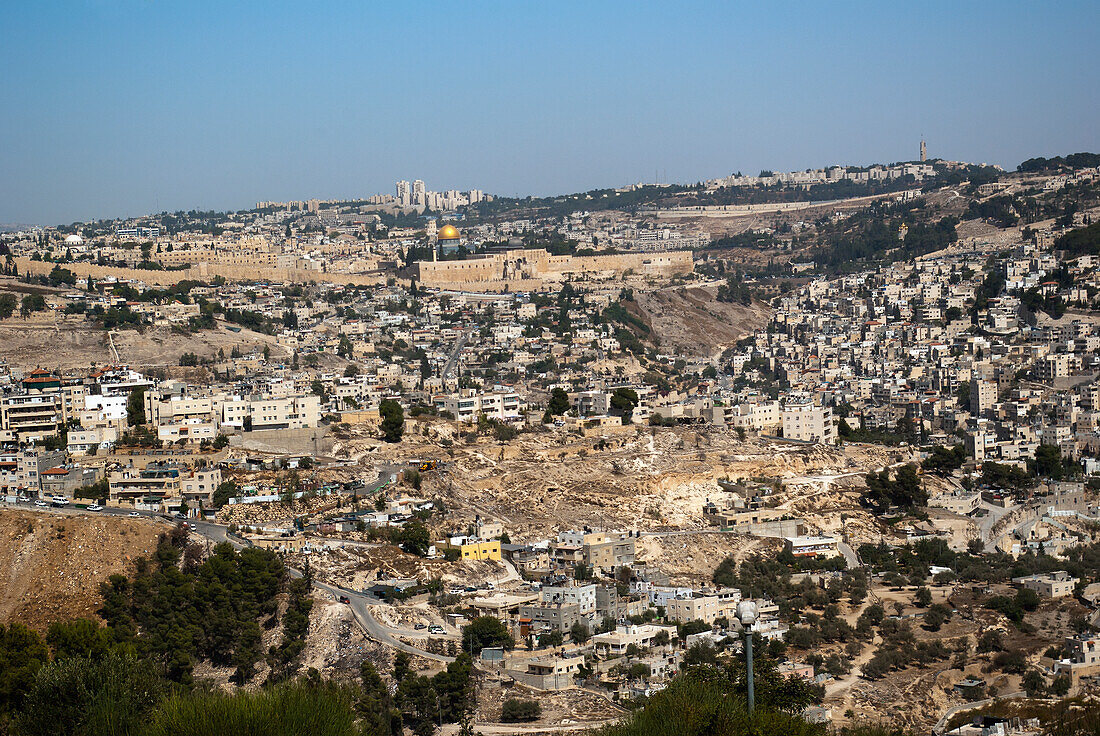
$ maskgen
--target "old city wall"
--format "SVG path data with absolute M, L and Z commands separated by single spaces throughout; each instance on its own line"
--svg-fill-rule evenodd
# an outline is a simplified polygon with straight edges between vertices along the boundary
M 624 272 L 630 270 L 641 273 L 657 273 L 670 276 L 680 273 L 690 273 L 693 269 L 693 260 L 691 251 L 676 251 L 645 253 L 635 253 L 589 256 L 573 256 L 566 267 L 573 273 L 593 271 L 609 271 Z
M 312 270 L 252 267 L 253 266 L 211 264 L 203 263 L 183 270 L 163 271 L 123 268 L 78 262 L 59 265 L 80 277 L 90 276 L 98 280 L 113 277 L 119 279 L 141 281 L 149 285 L 170 286 L 186 280 L 209 281 L 218 276 L 230 281 L 261 281 L 291 283 L 318 283 L 322 282 L 358 285 L 374 285 L 386 282 L 384 277 L 375 275 L 331 273 Z M 17 257 L 16 262 L 20 274 L 47 275 L 57 264 Z
M 490 284 L 499 285 L 517 281 L 506 277 L 506 270 L 511 269 L 525 274 L 530 280 L 519 280 L 527 289 L 536 288 L 530 281 L 558 280 L 566 276 L 581 274 L 622 274 L 628 271 L 643 274 L 668 276 L 693 272 L 693 259 L 691 251 L 675 251 L 648 253 L 633 253 L 591 256 L 551 256 L 545 250 L 533 249 L 526 251 L 517 251 L 466 260 L 418 263 L 419 281 L 424 285 L 442 288 L 469 288 L 488 289 Z

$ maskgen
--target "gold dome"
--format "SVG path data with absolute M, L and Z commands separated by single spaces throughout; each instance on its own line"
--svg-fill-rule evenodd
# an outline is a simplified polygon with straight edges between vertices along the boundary
M 437 238 L 440 240 L 458 240 L 460 237 L 459 231 L 452 225 L 449 224 L 444 226 L 438 231 Z

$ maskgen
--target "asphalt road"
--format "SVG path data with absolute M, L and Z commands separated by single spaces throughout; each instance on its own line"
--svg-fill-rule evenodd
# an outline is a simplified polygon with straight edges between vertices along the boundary
M 314 587 L 329 593 L 338 600 L 341 595 L 347 597 L 353 616 L 367 635 L 379 642 L 399 650 L 439 662 L 446 663 L 454 661 L 454 657 L 436 654 L 414 647 L 396 638 L 393 634 L 401 631 L 390 629 L 376 620 L 370 610 L 370 606 L 380 602 L 376 598 L 339 587 L 319 582 L 314 582 Z
M 460 335 L 453 350 L 446 363 L 440 375 L 444 379 L 448 378 L 452 372 L 463 349 L 470 336 L 471 331 L 467 330 Z
M 347 596 L 355 620 L 369 637 L 381 643 L 417 656 L 444 663 L 453 662 L 454 658 L 425 651 L 401 641 L 395 636 L 424 636 L 422 632 L 389 628 L 379 622 L 370 611 L 370 606 L 382 603 L 377 597 L 315 581 L 314 587 L 331 595 L 338 600 L 341 595 Z M 165 514 L 106 507 L 97 512 L 90 512 L 83 508 L 73 507 L 35 506 L 33 502 L 4 505 L 34 512 L 49 513 L 61 515 L 96 514 L 142 518 L 171 523 L 181 520 Z M 207 521 L 188 520 L 194 532 L 215 543 L 228 542 L 238 549 L 249 546 L 247 542 L 228 534 L 227 526 Z M 301 578 L 301 571 L 288 566 L 291 575 Z M 388 481 L 389 471 L 383 473 Z

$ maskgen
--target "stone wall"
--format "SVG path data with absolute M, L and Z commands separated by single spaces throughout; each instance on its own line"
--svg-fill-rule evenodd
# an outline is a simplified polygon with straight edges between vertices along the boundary
M 313 270 L 269 268 L 201 263 L 184 270 L 161 271 L 113 267 L 81 262 L 62 264 L 32 260 L 23 257 L 15 259 L 20 274 L 47 275 L 57 264 L 80 277 L 91 276 L 98 281 L 110 277 L 127 280 L 135 280 L 156 286 L 167 286 L 189 280 L 209 282 L 219 275 L 229 281 L 260 281 L 280 283 L 326 283 L 361 285 L 375 285 L 385 283 L 386 277 L 377 275 L 329 273 Z
M 559 280 L 578 275 L 605 274 L 609 277 L 620 276 L 629 271 L 642 275 L 669 276 L 693 272 L 693 259 L 691 251 L 675 251 L 587 256 L 553 256 L 543 249 L 518 249 L 455 261 L 417 262 L 418 281 L 423 285 L 444 288 L 461 288 L 472 285 L 496 282 Z

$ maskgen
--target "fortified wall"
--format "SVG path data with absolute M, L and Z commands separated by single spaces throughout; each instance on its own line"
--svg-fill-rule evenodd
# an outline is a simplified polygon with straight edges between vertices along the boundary
M 21 257 L 15 259 L 19 274 L 48 275 L 57 264 L 80 277 L 91 276 L 97 280 L 113 277 L 119 279 L 139 281 L 155 286 L 167 286 L 188 280 L 208 282 L 219 275 L 229 281 L 292 283 L 325 283 L 363 285 L 376 285 L 386 282 L 386 277 L 366 274 L 349 274 L 300 269 L 274 268 L 260 268 L 249 266 L 200 263 L 187 269 L 162 271 L 101 266 L 93 263 L 79 262 L 58 264 Z
M 692 273 L 693 269 L 692 253 L 686 250 L 648 253 L 631 253 L 589 256 L 552 255 L 544 249 L 516 249 L 453 261 L 423 261 L 416 264 L 418 282 L 425 286 L 452 288 L 456 286 L 528 280 L 564 281 L 573 276 L 618 277 L 629 271 L 640 275 L 667 276 Z

